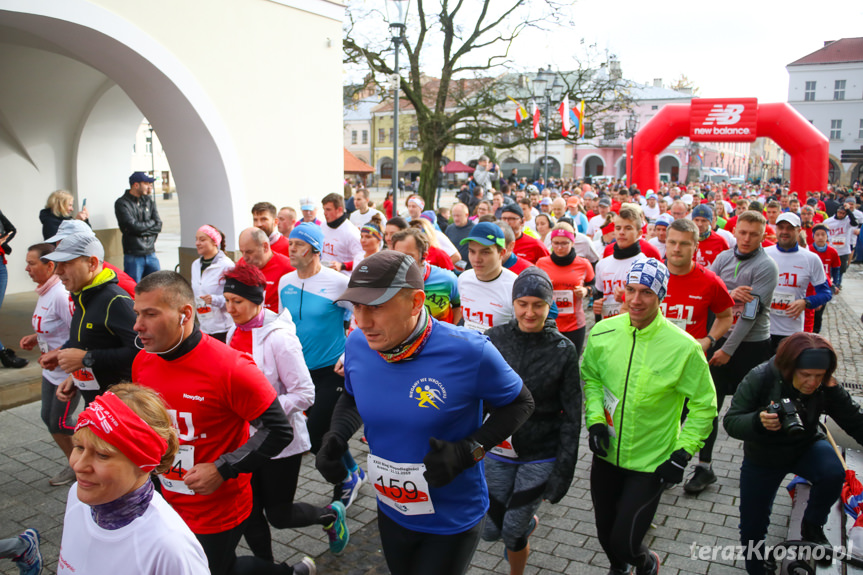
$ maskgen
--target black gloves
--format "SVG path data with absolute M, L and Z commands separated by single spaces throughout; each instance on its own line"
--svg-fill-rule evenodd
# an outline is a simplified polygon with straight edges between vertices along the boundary
M 347 473 L 342 457 L 348 448 L 347 442 L 330 431 L 323 435 L 321 446 L 316 456 L 316 468 L 327 481 L 333 484 L 339 484 L 345 480 Z
M 683 479 L 684 473 L 691 457 L 685 450 L 681 448 L 672 453 L 668 460 L 657 467 L 656 472 L 665 483 L 674 484 L 680 483 Z
M 470 448 L 472 442 L 466 439 L 455 442 L 444 441 L 431 437 L 429 441 L 431 449 L 423 459 L 426 469 L 424 476 L 431 487 L 440 488 L 450 483 L 461 472 L 475 464 Z
M 589 429 L 589 449 L 596 455 L 602 457 L 607 456 L 607 450 L 610 444 L 610 436 L 607 425 L 602 423 L 593 424 Z
M 558 503 L 566 494 L 572 482 L 572 476 L 565 477 L 554 468 L 548 479 L 542 498 L 553 504 Z

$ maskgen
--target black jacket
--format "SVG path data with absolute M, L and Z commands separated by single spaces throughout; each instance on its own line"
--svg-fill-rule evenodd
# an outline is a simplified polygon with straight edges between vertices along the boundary
M 723 420 L 724 427 L 730 436 L 744 440 L 744 456 L 765 466 L 790 466 L 815 442 L 826 438 L 818 426 L 819 415 L 826 414 L 859 443 L 863 444 L 863 411 L 842 386 L 828 387 L 822 386 L 808 396 L 800 394 L 789 382 L 784 382 L 772 359 L 750 370 L 737 388 L 730 407 Z M 806 432 L 797 437 L 792 437 L 782 430 L 769 432 L 761 425 L 760 414 L 773 401 L 777 403 L 783 398 L 790 398 L 795 404 Z
M 117 275 L 106 267 L 91 285 L 72 295 L 74 306 L 69 338 L 63 347 L 88 350 L 94 358 L 93 371 L 101 391 L 121 381 L 130 381 L 133 361 L 139 350 L 135 345 L 136 333 L 133 329 L 136 319 L 131 298 L 118 284 Z
M 17 229 L 3 214 L 0 210 L 0 237 L 8 233 L 9 237 L 0 247 L 1 252 L 0 255 L 0 261 L 6 261 L 2 259 L 2 254 L 9 254 L 12 252 L 11 247 L 7 244 L 14 238 L 17 233 Z
M 44 208 L 39 213 L 39 218 L 42 225 L 42 230 L 43 240 L 46 240 L 56 235 L 60 225 L 63 221 L 71 220 L 72 216 L 61 217 L 54 214 L 50 208 Z M 89 220 L 85 220 L 86 224 L 90 225 Z
M 582 415 L 582 394 L 578 359 L 574 344 L 557 330 L 554 320 L 547 320 L 543 332 L 527 333 L 520 330 L 515 319 L 505 324 L 491 328 L 485 333 L 507 362 L 521 378 L 535 400 L 535 412 L 512 437 L 512 444 L 521 462 L 557 458 L 548 486 L 563 486 L 558 497 L 546 497 L 553 502 L 563 496 L 572 481 L 577 458 Z
M 139 198 L 134 196 L 127 190 L 115 203 L 115 213 L 122 236 L 123 254 L 141 256 L 155 253 L 154 245 L 157 237 L 162 228 L 162 224 L 152 195 L 146 195 Z

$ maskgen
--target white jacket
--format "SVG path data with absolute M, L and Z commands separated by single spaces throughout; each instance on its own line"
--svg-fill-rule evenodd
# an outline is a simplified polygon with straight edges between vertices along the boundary
M 303 357 L 302 346 L 296 334 L 296 327 L 289 312 L 286 308 L 278 315 L 269 310 L 265 310 L 264 326 L 252 330 L 253 350 L 253 360 L 277 392 L 279 401 L 293 428 L 294 439 L 275 459 L 283 458 L 308 451 L 311 446 L 310 438 L 306 424 L 306 416 L 302 413 L 314 404 L 315 394 L 314 385 Z M 232 325 L 226 338 L 229 345 L 236 330 L 236 325 Z M 251 435 L 256 429 L 250 427 Z
M 222 333 L 227 331 L 234 325 L 232 319 L 225 310 L 225 299 L 223 295 L 224 282 L 223 273 L 234 268 L 235 264 L 224 252 L 219 251 L 210 265 L 201 274 L 201 258 L 196 259 L 191 265 L 191 283 L 195 297 L 198 299 L 205 295 L 211 295 L 213 299 L 208 312 L 198 313 L 201 331 L 207 334 Z M 206 306 L 198 309 L 207 310 Z M 200 301 L 195 305 L 201 305 Z

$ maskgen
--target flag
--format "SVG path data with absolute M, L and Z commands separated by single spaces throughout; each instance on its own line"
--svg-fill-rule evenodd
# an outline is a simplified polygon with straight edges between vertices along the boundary
M 763 155 L 759 157 L 760 163 L 764 164 L 765 162 L 764 157 Z
M 569 105 L 568 94 L 563 97 L 558 109 L 561 116 L 562 128 L 562 136 L 567 137 L 570 131 L 571 125 L 571 117 Z
M 539 130 L 540 114 L 540 110 L 535 101 L 532 101 L 532 117 L 533 138 L 536 139 L 539 137 L 540 129 Z
M 527 111 L 523 105 L 511 97 L 508 97 L 512 102 L 516 104 L 516 108 L 515 119 L 514 125 L 517 126 L 523 121 L 529 117 Z
M 578 138 L 583 138 L 585 129 L 585 105 L 584 100 L 581 100 L 577 107 L 576 107 L 571 111 L 571 115 L 575 117 L 575 120 L 573 122 L 573 126 L 577 126 L 577 134 Z

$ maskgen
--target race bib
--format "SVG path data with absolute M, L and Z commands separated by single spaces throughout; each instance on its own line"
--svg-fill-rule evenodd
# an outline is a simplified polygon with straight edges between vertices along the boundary
M 483 333 L 489 328 L 481 323 L 470 320 L 465 319 L 464 323 L 464 327 L 473 330 Z
M 786 311 L 790 305 L 795 300 L 794 295 L 790 293 L 774 291 L 773 298 L 771 304 L 771 310 L 780 311 Z
M 602 308 L 602 315 L 603 319 L 614 316 L 619 315 L 622 307 L 622 302 L 617 302 L 614 298 L 614 296 L 606 296 L 603 301 Z
M 195 298 L 197 315 L 201 316 L 206 315 L 212 313 L 212 309 L 209 304 L 206 304 L 203 299 L 197 297 Z
M 669 322 L 670 322 L 682 330 L 686 331 L 687 324 L 687 320 L 683 318 L 667 318 Z
M 41 334 L 37 334 L 37 342 L 39 349 L 42 354 L 46 354 L 49 350 L 47 342 L 45 341 Z
M 435 513 L 433 504 L 430 498 L 429 487 L 423 475 L 426 468 L 423 463 L 411 463 L 405 464 L 392 462 L 369 453 L 368 460 L 369 476 L 373 483 L 378 501 L 404 515 L 426 515 Z
M 187 487 L 183 480 L 186 474 L 194 465 L 194 445 L 181 445 L 175 456 L 172 466 L 169 471 L 159 476 L 160 483 L 164 489 L 177 493 L 189 495 L 195 495 L 194 491 Z
M 99 384 L 91 368 L 84 367 L 72 373 L 73 382 L 76 387 L 81 390 L 89 391 L 100 390 Z
M 575 300 L 573 290 L 553 290 L 553 297 L 558 309 L 559 315 L 570 314 L 575 314 Z
M 615 413 L 620 400 L 606 387 L 603 385 L 603 404 L 606 423 L 611 437 L 617 437 L 613 422 Z
M 512 437 L 510 436 L 505 440 L 498 445 L 492 448 L 489 452 L 500 456 L 512 459 L 517 459 L 518 455 L 512 444 Z

